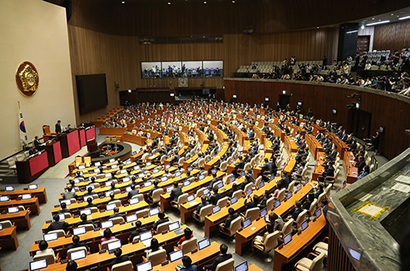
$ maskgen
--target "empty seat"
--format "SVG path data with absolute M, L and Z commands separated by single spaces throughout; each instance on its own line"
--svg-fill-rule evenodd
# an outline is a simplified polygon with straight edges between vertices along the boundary
M 299 271 L 318 271 L 322 270 L 323 266 L 323 262 L 325 254 L 323 253 L 316 255 L 312 253 L 309 253 L 308 257 L 303 258 L 296 263 L 295 265 L 295 269 Z M 309 256 L 313 258 L 311 260 L 309 257 Z

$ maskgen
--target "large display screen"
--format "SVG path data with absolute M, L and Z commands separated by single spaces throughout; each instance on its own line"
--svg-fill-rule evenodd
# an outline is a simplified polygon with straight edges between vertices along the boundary
M 163 62 L 141 62 L 141 76 L 143 79 L 164 78 L 181 78 L 188 77 L 186 78 L 209 77 L 223 77 L 223 61 L 165 61 Z
M 105 108 L 108 104 L 106 78 L 105 74 L 94 74 L 92 75 L 76 75 L 76 79 L 77 89 L 79 108 L 80 114 L 88 113 L 94 111 L 98 109 Z

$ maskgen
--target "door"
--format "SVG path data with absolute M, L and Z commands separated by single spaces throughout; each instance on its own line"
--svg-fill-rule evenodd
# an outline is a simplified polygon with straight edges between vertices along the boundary
M 280 94 L 279 97 L 279 104 L 281 109 L 285 109 L 288 104 L 290 105 L 290 95 L 282 94 Z
M 359 138 L 363 139 L 364 138 L 368 138 L 370 135 L 371 115 L 373 115 L 369 112 L 364 111 L 359 109 L 350 109 L 349 112 L 351 125 L 350 126 L 350 131 Z

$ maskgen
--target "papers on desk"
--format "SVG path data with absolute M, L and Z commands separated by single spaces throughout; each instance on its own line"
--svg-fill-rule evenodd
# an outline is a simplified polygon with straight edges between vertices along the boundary
M 392 188 L 393 189 L 401 192 L 408 193 L 410 192 L 410 186 L 405 184 L 400 183 L 396 183 Z
M 194 201 L 193 201 L 189 203 L 192 207 L 193 206 L 200 204 L 198 202 Z
M 363 213 L 372 217 L 376 217 L 379 213 L 383 211 L 383 208 L 375 205 L 369 204 L 367 204 L 358 211 L 362 213 Z
M 402 183 L 409 184 L 410 186 L 410 176 L 401 175 L 397 177 L 396 180 L 397 181 L 401 182 Z
M 251 230 L 255 231 L 257 228 L 256 227 L 252 227 Z

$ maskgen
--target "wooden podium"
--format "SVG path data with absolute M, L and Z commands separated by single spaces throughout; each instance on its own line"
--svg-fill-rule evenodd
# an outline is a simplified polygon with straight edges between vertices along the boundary
M 94 139 L 88 140 L 87 143 L 87 149 L 88 153 L 94 152 L 97 151 L 98 148 L 97 143 L 95 137 Z

